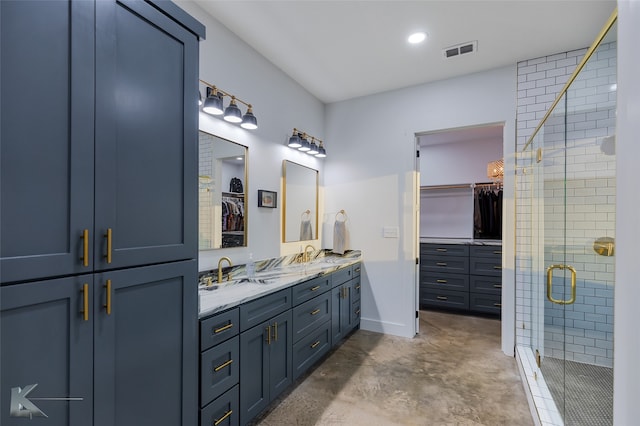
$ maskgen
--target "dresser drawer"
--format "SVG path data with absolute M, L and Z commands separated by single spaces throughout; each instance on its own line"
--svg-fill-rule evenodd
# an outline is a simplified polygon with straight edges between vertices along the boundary
M 240 329 L 239 324 L 239 312 L 238 308 L 233 308 L 233 309 L 217 314 L 205 319 L 200 320 L 200 344 L 201 352 L 238 334 Z
M 269 319 L 291 308 L 292 306 L 291 287 L 269 295 L 244 304 L 240 306 L 240 332 L 244 331 Z
M 330 274 L 312 279 L 308 281 L 295 285 L 292 290 L 293 306 L 296 306 L 331 289 L 331 279 Z
M 488 313 L 493 314 L 501 314 L 501 296 L 481 293 L 470 293 L 470 310 L 478 312 Z
M 469 255 L 469 246 L 461 244 L 446 244 L 424 243 L 420 243 L 420 255 L 431 255 L 454 256 L 459 256 L 463 257 Z
M 502 245 L 488 245 L 484 246 L 478 245 L 474 245 L 470 247 L 470 256 L 475 257 L 496 257 L 501 260 L 502 254 Z
M 331 319 L 331 292 L 325 292 L 325 293 L 306 302 L 298 306 L 293 309 L 293 341 L 296 342 L 307 335 L 321 324 Z
M 438 291 L 431 290 L 420 293 L 420 304 L 445 308 L 451 308 L 467 310 L 469 307 L 469 292 L 461 292 L 444 290 Z
M 331 274 L 332 283 L 332 287 L 336 287 L 348 281 L 352 278 L 353 273 L 351 265 L 348 267 L 342 268 L 335 271 Z
M 330 333 L 331 327 L 331 321 L 326 321 L 319 329 L 302 339 L 297 343 L 293 345 L 293 379 L 295 380 L 324 355 L 328 352 L 331 346 L 331 337 Z
M 203 407 L 239 382 L 239 335 L 201 353 L 200 360 L 201 364 L 200 373 L 200 402 Z
M 470 259 L 470 274 L 475 275 L 500 276 L 502 273 L 501 258 L 477 257 Z
M 351 293 L 352 301 L 360 300 L 361 296 L 361 279 L 358 275 L 358 277 L 354 277 L 351 282 Z
M 429 255 L 421 256 L 420 273 L 427 272 L 441 272 L 452 273 L 467 274 L 469 271 L 469 257 L 449 256 Z
M 420 274 L 420 287 L 430 288 L 439 290 L 469 291 L 469 274 L 452 274 L 441 272 L 440 273 L 434 272 L 425 272 Z
M 235 426 L 240 424 L 239 397 L 239 385 L 236 385 L 218 398 L 209 404 L 200 411 L 200 425 L 203 426 L 215 425 L 220 426 Z
M 502 290 L 501 277 L 482 276 L 470 275 L 470 286 L 469 288 L 471 292 L 490 294 L 495 294 L 500 295 Z

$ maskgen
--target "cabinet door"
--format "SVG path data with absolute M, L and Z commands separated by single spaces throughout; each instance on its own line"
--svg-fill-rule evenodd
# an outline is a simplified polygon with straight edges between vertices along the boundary
M 274 399 L 292 383 L 292 348 L 293 344 L 292 319 L 292 311 L 288 310 L 269 321 L 272 325 L 272 335 L 271 344 L 269 347 L 269 397 L 270 401 Z
M 271 340 L 271 330 L 269 321 L 266 321 L 240 334 L 240 341 L 240 424 L 246 424 L 263 410 L 269 404 L 269 344 Z
M 93 129 L 94 116 L 93 77 L 94 63 L 93 1 L 61 1 L 47 2 L 21 1 L 0 1 L 1 80 L 0 209 L 0 267 L 2 283 L 88 272 L 92 271 L 91 247 L 84 263 L 84 229 L 93 237 Z
M 192 425 L 197 423 L 198 322 L 197 317 L 197 270 L 195 260 L 96 274 L 94 309 L 96 313 L 94 322 L 95 366 L 95 425 L 121 426 L 136 425 Z
M 332 345 L 336 345 L 340 340 L 344 338 L 350 329 L 352 328 L 351 323 L 352 319 L 350 314 L 351 302 L 351 286 L 349 282 L 348 284 L 332 289 L 332 296 L 331 306 L 332 312 Z
M 95 315 L 90 306 L 93 289 L 93 275 L 82 275 L 74 277 L 0 287 L 0 348 L 2 385 L 0 389 L 0 424 L 9 426 L 29 424 L 28 418 L 11 416 L 10 405 L 12 389 L 19 387 L 23 389 L 30 385 L 38 385 L 24 397 L 33 398 L 33 404 L 49 418 L 33 417 L 33 424 L 70 425 L 92 425 L 93 386 L 92 363 L 93 328 L 92 321 Z M 79 401 L 39 400 L 35 398 L 70 398 L 83 398 Z M 89 310 L 84 318 L 85 296 Z
M 198 41 L 195 36 L 147 2 L 124 0 L 96 1 L 96 42 L 95 215 L 95 258 L 97 271 L 197 257 L 197 128 Z M 110 260 L 105 257 L 108 253 L 108 233 L 111 229 Z

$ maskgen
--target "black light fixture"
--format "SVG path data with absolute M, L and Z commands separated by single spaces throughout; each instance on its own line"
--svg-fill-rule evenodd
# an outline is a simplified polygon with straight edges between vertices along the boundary
M 295 128 L 294 127 L 291 137 L 290 137 L 287 145 L 291 148 L 319 158 L 326 158 L 326 150 L 321 140 L 310 135 Z M 308 141 L 310 137 L 311 142 Z
M 207 95 L 202 108 L 203 112 L 213 115 L 223 115 L 224 120 L 231 123 L 238 124 L 245 129 L 253 130 L 258 128 L 257 119 L 253 112 L 252 105 L 245 102 L 233 95 L 220 89 L 204 80 L 199 81 L 207 87 Z M 241 103 L 247 107 L 247 112 L 243 115 L 237 103 Z M 230 104 L 224 109 L 224 96 L 231 98 Z

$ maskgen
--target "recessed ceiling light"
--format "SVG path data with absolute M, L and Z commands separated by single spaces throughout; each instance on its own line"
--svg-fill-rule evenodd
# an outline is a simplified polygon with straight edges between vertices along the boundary
M 426 33 L 422 32 L 418 32 L 411 34 L 408 38 L 408 42 L 412 44 L 417 44 L 423 42 L 426 38 Z

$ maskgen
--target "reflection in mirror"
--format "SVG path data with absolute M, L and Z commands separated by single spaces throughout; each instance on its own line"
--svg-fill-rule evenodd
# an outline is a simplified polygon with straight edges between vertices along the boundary
M 283 177 L 284 181 L 283 196 L 283 242 L 311 240 L 318 238 L 318 171 L 284 159 L 283 164 Z
M 246 204 L 247 173 L 246 161 L 247 151 L 246 147 L 210 134 L 200 131 L 199 136 L 199 249 L 204 250 L 221 248 L 246 246 L 247 238 L 247 212 L 245 208 Z

